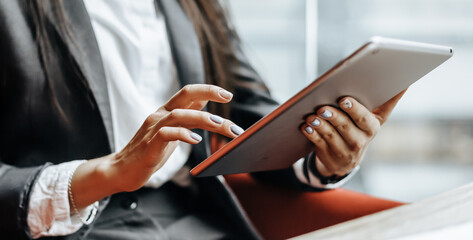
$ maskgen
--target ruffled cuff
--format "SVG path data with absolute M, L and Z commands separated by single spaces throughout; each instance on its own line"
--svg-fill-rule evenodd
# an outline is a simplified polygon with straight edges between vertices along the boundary
M 68 182 L 70 177 L 79 165 L 83 164 L 87 160 L 78 160 L 51 166 L 44 169 L 34 186 L 30 198 L 27 220 L 31 236 L 34 238 L 49 236 L 62 236 L 71 234 L 80 229 L 83 225 L 83 218 L 88 223 L 92 222 L 98 207 L 98 201 L 90 205 L 75 214 L 71 214 L 68 191 Z

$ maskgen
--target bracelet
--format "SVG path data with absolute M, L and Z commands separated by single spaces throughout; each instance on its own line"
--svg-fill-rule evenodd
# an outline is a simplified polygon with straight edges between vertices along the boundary
M 88 225 L 92 222 L 98 210 L 97 211 L 98 206 L 98 202 L 96 202 L 93 204 L 93 208 L 90 213 L 87 217 L 86 219 L 82 218 L 78 209 L 75 203 L 72 192 L 72 186 L 71 188 L 72 182 L 72 178 L 78 166 L 76 166 L 71 172 L 69 177 L 68 180 L 68 192 L 70 204 L 72 206 L 73 214 L 77 214 L 79 219 L 80 219 L 83 224 Z
M 308 163 L 308 169 L 314 176 L 318 178 L 321 184 L 325 185 L 338 183 L 339 182 L 350 174 L 351 171 L 348 173 L 342 176 L 333 175 L 329 176 L 323 176 L 318 170 L 316 165 L 316 161 L 315 154 L 313 154 L 313 159 L 309 160 Z

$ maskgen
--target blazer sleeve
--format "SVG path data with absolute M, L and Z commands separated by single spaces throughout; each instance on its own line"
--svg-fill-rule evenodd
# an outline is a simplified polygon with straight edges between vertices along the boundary
M 7 232 L 19 232 L 26 231 L 25 233 L 29 232 L 27 228 L 27 219 L 29 196 L 32 190 L 34 184 L 41 171 L 51 164 L 45 164 L 40 166 L 24 168 L 19 168 L 0 162 L 0 212 L 2 213 L 0 219 L 0 232 L 6 233 Z

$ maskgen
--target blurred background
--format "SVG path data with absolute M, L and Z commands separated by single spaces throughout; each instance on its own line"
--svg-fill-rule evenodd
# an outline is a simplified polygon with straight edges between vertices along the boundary
M 452 46 L 455 52 L 453 57 L 411 87 L 371 145 L 362 165 L 362 171 L 345 187 L 358 191 L 381 197 L 408 202 L 419 200 L 473 181 L 473 0 L 405 0 L 391 1 L 359 0 L 355 1 L 345 0 L 228 0 L 231 17 L 244 43 L 244 48 L 253 65 L 263 77 L 278 101 L 284 101 L 375 35 Z

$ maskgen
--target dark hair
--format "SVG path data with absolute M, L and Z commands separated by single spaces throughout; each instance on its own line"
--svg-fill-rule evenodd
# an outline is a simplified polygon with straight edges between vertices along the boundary
M 64 77 L 59 75 L 63 72 L 60 68 L 66 67 L 71 69 L 75 74 L 74 79 L 76 80 L 75 85 L 80 88 L 85 89 L 88 94 L 86 98 L 89 104 L 94 107 L 92 94 L 90 91 L 90 86 L 78 64 L 73 57 L 70 49 L 63 50 L 67 45 L 60 41 L 52 26 L 46 16 L 48 7 L 53 16 L 59 23 L 59 30 L 65 38 L 64 40 L 72 43 L 77 46 L 74 35 L 64 14 L 63 0 L 46 1 L 40 0 L 24 0 L 23 3 L 30 16 L 30 20 L 32 24 L 34 36 L 37 46 L 41 66 L 44 72 L 44 76 L 46 83 L 47 90 L 50 92 L 49 96 L 54 108 L 66 123 L 69 121 L 58 101 L 55 90 L 54 83 L 58 83 L 66 84 L 60 81 L 53 81 L 53 77 Z
M 199 40 L 205 67 L 206 79 L 207 83 L 217 85 L 233 92 L 235 81 L 234 76 L 231 72 L 231 65 L 236 59 L 232 44 L 231 37 L 237 37 L 236 33 L 230 28 L 225 9 L 219 4 L 219 0 L 181 0 L 181 5 L 186 12 L 193 23 Z M 230 115 L 229 104 L 223 104 L 209 103 L 209 111 L 227 117 Z
M 181 5 L 193 23 L 199 40 L 205 68 L 206 82 L 212 84 L 220 86 L 228 90 L 233 91 L 234 77 L 231 73 L 230 68 L 232 63 L 236 58 L 232 46 L 231 37 L 236 37 L 235 33 L 231 31 L 224 10 L 217 0 L 180 0 Z M 90 91 L 89 85 L 80 68 L 80 65 L 75 62 L 69 49 L 63 51 L 58 45 L 60 44 L 54 36 L 54 32 L 46 16 L 47 11 L 51 11 L 52 16 L 58 21 L 59 30 L 65 39 L 62 40 L 71 42 L 75 45 L 75 39 L 74 34 L 70 28 L 70 24 L 64 14 L 63 0 L 46 1 L 40 0 L 24 0 L 24 4 L 31 17 L 34 28 L 34 33 L 38 48 L 42 68 L 43 68 L 52 102 L 63 117 L 67 119 L 62 110 L 56 97 L 52 80 L 56 73 L 61 71 L 56 63 L 60 57 L 60 61 L 65 61 L 65 65 L 72 67 L 78 78 L 77 85 Z M 221 115 L 225 117 L 229 117 L 229 104 L 212 104 L 209 105 L 209 111 Z M 93 105 L 93 97 L 88 95 L 89 103 Z

